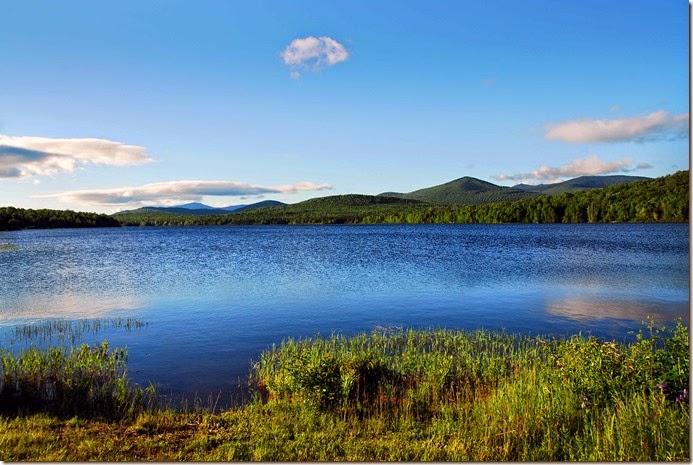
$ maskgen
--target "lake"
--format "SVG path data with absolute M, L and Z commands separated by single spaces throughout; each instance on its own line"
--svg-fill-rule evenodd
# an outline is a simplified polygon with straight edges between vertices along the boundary
M 252 360 L 257 359 L 261 351 L 290 337 L 368 332 L 381 328 L 433 328 L 506 330 L 512 333 L 563 336 L 580 332 L 619 341 L 633 338 L 649 315 L 661 324 L 680 318 L 689 323 L 689 224 L 559 224 L 555 225 L 360 225 L 187 227 L 32 230 L 0 233 L 0 342 L 15 351 L 22 346 L 13 333 L 17 325 L 60 319 L 133 317 L 147 323 L 145 327 L 128 331 L 110 328 L 84 337 L 89 344 L 107 338 L 112 346 L 129 348 L 129 371 L 134 381 L 146 387 L 151 381 L 173 397 L 194 394 L 206 399 L 210 393 L 231 392 L 249 373 Z

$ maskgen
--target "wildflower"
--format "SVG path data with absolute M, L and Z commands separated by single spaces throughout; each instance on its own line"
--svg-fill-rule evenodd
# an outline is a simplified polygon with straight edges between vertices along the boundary
M 587 397 L 584 394 L 579 396 L 582 401 L 581 408 L 584 409 L 588 409 L 592 406 Z
M 659 388 L 662 392 L 667 389 L 667 384 L 668 383 L 664 382 L 658 385 L 658 390 Z
M 687 389 L 683 389 L 683 391 L 679 394 L 677 398 L 675 399 L 676 403 L 684 403 L 688 401 L 688 391 Z

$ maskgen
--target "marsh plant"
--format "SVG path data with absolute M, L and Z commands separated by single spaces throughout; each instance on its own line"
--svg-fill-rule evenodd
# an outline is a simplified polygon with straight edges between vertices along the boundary
M 45 412 L 62 416 L 102 416 L 112 418 L 130 416 L 144 409 L 146 403 L 153 401 L 153 392 L 132 387 L 128 382 L 126 365 L 128 352 L 123 349 L 109 350 L 107 342 L 91 347 L 86 344 L 68 349 L 63 347 L 53 347 L 43 350 L 32 347 L 16 356 L 0 348 L 0 412 L 12 415 L 39 412 Z
M 278 405 L 315 415 L 332 416 L 346 422 L 365 421 L 367 425 L 386 420 L 386 434 L 399 435 L 403 429 L 426 432 L 442 441 L 425 451 L 403 443 L 401 451 L 363 456 L 364 460 L 399 459 L 456 460 L 625 460 L 680 459 L 688 457 L 689 439 L 688 379 L 689 375 L 689 330 L 679 322 L 674 328 L 655 328 L 652 323 L 629 344 L 580 336 L 564 339 L 534 338 L 482 331 L 466 332 L 438 330 L 364 334 L 353 338 L 338 337 L 288 340 L 264 353 L 252 372 L 258 399 L 269 406 Z
M 102 416 L 110 418 L 129 416 L 154 405 L 156 398 L 153 386 L 144 390 L 132 386 L 127 377 L 127 349 L 109 349 L 107 341 L 93 346 L 80 343 L 86 334 L 94 335 L 105 329 L 120 329 L 128 331 L 145 327 L 147 323 L 135 318 L 70 320 L 51 319 L 35 324 L 15 326 L 10 344 L 17 340 L 25 346 L 23 350 L 0 348 L 0 413 L 13 415 L 36 412 L 45 412 L 62 416 Z M 35 345 L 48 343 L 44 349 Z
M 673 328 L 656 327 L 652 322 L 628 344 L 577 335 L 562 339 L 520 336 L 482 330 L 471 332 L 440 330 L 422 331 L 391 329 L 349 338 L 337 335 L 328 338 L 290 339 L 263 353 L 252 368 L 251 382 L 255 400 L 239 408 L 217 414 L 200 411 L 177 411 L 155 405 L 155 392 L 133 388 L 126 382 L 126 352 L 102 346 L 26 351 L 17 358 L 3 351 L 0 429 L 0 448 L 8 460 L 86 460 L 391 461 L 686 461 L 690 460 L 689 369 L 689 332 L 679 321 Z M 115 418 L 119 421 L 84 418 L 92 416 Z
M 120 317 L 108 319 L 86 319 L 74 320 L 52 319 L 44 320 L 38 323 L 30 323 L 14 327 L 13 337 L 23 343 L 46 342 L 52 342 L 76 344 L 81 341 L 85 334 L 95 334 L 106 329 L 119 329 L 130 331 L 146 327 L 147 323 L 139 319 L 130 317 L 125 318 Z

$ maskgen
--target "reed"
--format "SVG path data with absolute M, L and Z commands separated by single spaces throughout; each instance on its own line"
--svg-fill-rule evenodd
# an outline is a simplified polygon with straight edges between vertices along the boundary
M 395 446 L 411 452 L 405 457 L 382 452 L 360 456 L 359 460 L 421 459 L 426 460 L 637 460 L 680 459 L 688 457 L 689 440 L 688 381 L 689 372 L 688 331 L 680 322 L 672 329 L 648 327 L 649 335 L 641 331 L 631 345 L 581 336 L 552 340 L 480 331 L 469 333 L 454 331 L 405 331 L 388 335 L 377 333 L 349 338 L 338 336 L 287 341 L 263 354 L 253 371 L 257 399 L 271 407 L 281 405 L 298 410 L 297 415 L 330 415 L 359 429 L 372 424 L 386 425 L 383 435 L 397 437 L 403 432 L 425 431 L 424 437 L 433 442 L 424 447 L 422 442 L 403 441 Z
M 45 412 L 61 416 L 101 416 L 110 418 L 133 417 L 155 399 L 152 389 L 144 390 L 132 387 L 128 382 L 126 369 L 127 351 L 123 349 L 109 350 L 107 341 L 100 345 L 91 347 L 86 344 L 68 349 L 63 347 L 52 347 L 42 350 L 32 347 L 16 355 L 4 349 L 0 349 L 0 411 L 4 416 Z
M 23 343 L 42 342 L 52 342 L 75 344 L 81 341 L 85 334 L 95 334 L 106 329 L 119 329 L 130 331 L 146 327 L 148 323 L 133 317 L 119 317 L 108 319 L 86 319 L 74 320 L 52 319 L 44 320 L 38 323 L 32 323 L 16 326 L 13 332 L 13 338 Z
M 672 328 L 650 326 L 637 334 L 631 344 L 580 336 L 563 339 L 534 338 L 486 331 L 377 331 L 348 338 L 336 334 L 329 338 L 289 339 L 263 353 L 251 369 L 255 400 L 237 409 L 219 413 L 152 408 L 114 422 L 77 418 L 66 420 L 43 414 L 11 417 L 0 415 L 0 448 L 8 460 L 128 460 L 299 461 L 690 461 L 688 382 L 689 374 L 689 330 L 679 322 Z M 30 362 L 40 355 L 25 356 L 23 373 L 44 373 L 31 367 L 49 362 Z M 104 348 L 81 348 L 104 365 L 103 353 L 112 354 Z M 69 366 L 70 362 L 55 354 L 56 366 Z M 91 377 L 85 384 L 99 383 Z M 116 365 L 122 368 L 122 356 Z

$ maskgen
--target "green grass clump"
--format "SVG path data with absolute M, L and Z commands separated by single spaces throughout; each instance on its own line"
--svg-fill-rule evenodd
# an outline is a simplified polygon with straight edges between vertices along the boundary
M 101 416 L 111 418 L 133 416 L 144 408 L 146 396 L 152 393 L 131 387 L 128 382 L 126 366 L 127 352 L 123 349 L 108 350 L 108 343 L 104 341 L 100 346 L 91 347 L 86 344 L 69 349 L 54 346 L 42 351 L 34 347 L 23 351 L 17 356 L 0 348 L 0 414 L 11 415 L 44 412 L 60 416 Z
M 409 331 L 388 335 L 377 333 L 349 338 L 338 336 L 288 341 L 264 353 L 253 369 L 258 398 L 270 405 L 298 409 L 302 415 L 326 415 L 354 425 L 357 430 L 380 423 L 378 436 L 401 438 L 393 450 L 366 453 L 358 460 L 656 460 L 688 457 L 688 387 L 689 365 L 687 328 L 680 324 L 671 330 L 650 328 L 650 338 L 640 332 L 632 345 L 581 337 L 548 340 L 481 331 L 470 333 L 451 331 Z M 345 455 L 336 455 L 331 460 L 350 459 Z M 279 455 L 275 459 L 299 458 Z

